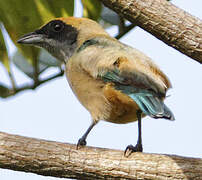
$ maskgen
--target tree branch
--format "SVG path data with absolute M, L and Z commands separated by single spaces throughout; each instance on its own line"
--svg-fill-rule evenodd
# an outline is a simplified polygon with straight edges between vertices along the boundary
M 76 146 L 71 144 L 66 144 L 19 136 L 0 132 L 0 168 L 10 169 L 18 171 L 30 172 L 46 176 L 51 176 L 64 178 L 93 179 L 109 179 L 113 178 L 136 179 L 196 179 L 201 179 L 202 175 L 202 159 L 190 158 L 171 155 L 152 154 L 142 153 L 134 153 L 130 156 L 128 158 L 123 156 L 123 151 L 99 148 L 86 147 L 76 150 Z
M 202 63 L 202 21 L 179 8 L 169 2 L 165 0 L 99 0 L 106 6 L 110 8 L 131 22 L 136 24 L 145 30 L 149 32 L 159 39 L 166 43 L 168 45 L 174 48 L 201 63 Z
M 124 27 L 123 31 L 121 31 L 118 33 L 119 34 L 115 36 L 116 39 L 120 39 L 122 37 L 136 26 L 135 24 L 131 24 L 129 25 Z

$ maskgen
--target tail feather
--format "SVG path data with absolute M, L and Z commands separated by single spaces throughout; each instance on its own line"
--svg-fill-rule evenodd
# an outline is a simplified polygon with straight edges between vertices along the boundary
M 168 119 L 174 121 L 175 119 L 174 115 L 170 109 L 164 104 L 164 111 L 165 117 L 168 117 Z
M 129 94 L 129 95 L 138 105 L 144 114 L 148 115 L 154 118 L 163 118 L 171 120 L 175 120 L 174 116 L 170 109 L 165 105 L 159 97 L 155 96 L 152 94 L 134 93 L 133 94 Z

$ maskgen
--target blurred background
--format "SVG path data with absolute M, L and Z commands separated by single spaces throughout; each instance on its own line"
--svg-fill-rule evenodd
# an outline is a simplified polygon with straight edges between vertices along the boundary
M 31 1 L 21 0 L 0 0 L 0 21 L 1 22 L 0 43 L 0 131 L 13 134 L 61 142 L 76 143 L 89 126 L 91 119 L 90 115 L 78 101 L 72 92 L 63 73 L 63 65 L 45 51 L 36 48 L 18 45 L 16 44 L 16 40 L 22 35 L 32 31 L 51 19 L 55 17 L 64 16 L 88 17 L 100 22 L 112 36 L 120 38 L 120 41 L 136 48 L 140 50 L 153 59 L 171 80 L 173 87 L 168 93 L 169 97 L 166 99 L 166 103 L 174 113 L 176 121 L 172 122 L 162 119 L 152 119 L 148 117 L 144 118 L 143 123 L 143 142 L 144 152 L 149 153 L 173 154 L 192 157 L 202 157 L 202 144 L 201 140 L 202 134 L 202 119 L 201 115 L 202 89 L 202 70 L 200 64 L 170 47 L 143 30 L 119 18 L 118 15 L 103 7 L 98 1 L 92 0 L 63 0 L 57 1 L 35 0 Z M 122 125 L 118 125 L 102 121 L 92 130 L 88 137 L 87 145 L 92 146 L 125 150 L 125 147 L 130 144 L 135 144 L 137 139 L 137 123 L 133 123 Z M 39 176 L 34 174 L 0 169 L 0 179 L 5 180 L 18 179 L 23 180 L 27 179 L 32 180 L 52 180 L 57 178 Z M 202 19 L 202 1 L 172 0 L 172 3 L 199 18 Z

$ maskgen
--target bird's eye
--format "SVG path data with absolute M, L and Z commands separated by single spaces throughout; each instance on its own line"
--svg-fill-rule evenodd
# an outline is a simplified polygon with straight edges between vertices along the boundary
M 62 25 L 64 24 L 56 23 L 53 25 L 53 28 L 55 32 L 59 32 L 62 31 L 64 26 Z

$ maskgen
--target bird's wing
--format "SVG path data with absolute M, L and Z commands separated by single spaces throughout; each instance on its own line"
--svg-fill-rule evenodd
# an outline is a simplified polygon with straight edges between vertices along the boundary
M 97 79 L 114 84 L 115 89 L 119 90 L 123 93 L 126 94 L 134 100 L 145 114 L 155 118 L 175 119 L 168 107 L 162 101 L 166 95 L 166 91 L 170 85 L 168 80 L 164 74 L 151 62 L 148 60 L 140 61 L 141 58 L 148 58 L 139 52 L 140 51 L 135 52 L 135 56 L 133 56 L 133 51 L 132 53 L 128 52 L 127 53 L 121 49 L 117 50 L 116 47 L 107 49 L 108 48 L 98 47 L 98 44 L 97 47 L 90 47 L 92 50 L 88 49 L 81 58 L 85 58 L 80 60 L 83 69 L 92 76 Z
M 167 106 L 163 103 L 162 99 L 165 95 L 160 92 L 156 92 L 156 87 L 154 90 L 152 87 L 154 84 L 150 87 L 149 85 L 144 83 L 144 79 L 143 77 L 141 81 L 141 76 L 147 76 L 145 75 L 144 75 L 139 72 L 134 71 L 133 73 L 122 70 L 117 67 L 116 67 L 109 69 L 103 73 L 103 72 L 98 74 L 98 78 L 102 79 L 103 81 L 113 83 L 115 88 L 116 89 L 121 91 L 121 92 L 126 94 L 134 100 L 145 114 L 155 118 L 159 118 L 174 119 L 174 117 L 172 113 Z

